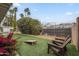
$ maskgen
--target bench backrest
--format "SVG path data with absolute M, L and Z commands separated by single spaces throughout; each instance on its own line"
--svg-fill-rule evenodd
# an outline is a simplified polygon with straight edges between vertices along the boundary
M 70 37 L 70 35 L 68 35 L 65 39 L 66 42 Z
M 64 47 L 70 42 L 71 38 L 69 34 L 64 40 L 66 40 L 62 42 L 64 43 L 60 46 L 63 47 Z M 58 39 L 58 38 L 57 37 L 57 39 Z
M 64 47 L 70 42 L 71 38 L 69 37 L 62 45 L 62 47 Z

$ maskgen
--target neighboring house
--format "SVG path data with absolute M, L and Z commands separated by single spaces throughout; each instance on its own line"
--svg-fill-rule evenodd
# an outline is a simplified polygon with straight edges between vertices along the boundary
M 7 12 L 12 4 L 10 3 L 0 3 L 0 33 L 4 32 L 8 32 L 12 30 L 13 28 L 9 26 L 3 26 L 3 24 L 6 19 L 4 18 L 7 13 Z
M 47 29 L 51 29 L 62 28 L 60 29 L 65 28 L 71 28 L 72 27 L 74 23 L 63 23 L 59 24 L 51 25 L 45 28 Z
M 3 25 L 6 20 L 5 18 L 1 21 L 0 25 L 1 31 L 2 32 L 6 33 L 12 31 L 13 29 L 13 27 L 5 25 Z
M 7 26 L 3 26 L 2 29 L 4 33 L 5 33 L 9 32 L 13 30 L 13 27 Z

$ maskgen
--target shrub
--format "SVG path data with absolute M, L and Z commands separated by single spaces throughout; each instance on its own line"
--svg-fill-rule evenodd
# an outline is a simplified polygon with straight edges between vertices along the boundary
M 34 34 L 35 35 L 40 34 L 40 33 L 42 29 L 42 27 L 40 21 L 38 21 L 38 20 L 27 17 L 23 17 L 25 18 L 22 18 L 17 21 L 19 30 L 24 34 Z
M 13 55 L 14 52 L 16 48 L 16 40 L 12 39 L 13 32 L 11 35 L 11 32 L 8 36 L 8 37 L 5 38 L 5 37 L 0 36 L 0 55 L 5 55 L 6 56 Z

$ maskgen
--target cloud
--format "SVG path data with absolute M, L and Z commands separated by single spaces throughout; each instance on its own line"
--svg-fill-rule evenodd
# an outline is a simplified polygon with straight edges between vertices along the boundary
M 37 12 L 39 10 L 37 9 L 33 9 L 33 11 Z
M 35 8 L 31 9 L 33 12 L 39 12 L 39 10 Z
M 19 7 L 20 5 L 20 3 L 13 3 L 14 8 L 15 7 Z
M 50 20 L 55 17 L 53 16 L 44 16 L 45 19 Z
M 75 11 L 73 12 L 67 12 L 64 14 L 68 16 L 75 15 L 73 16 L 78 15 L 79 15 L 79 11 Z
M 50 17 L 46 17 L 46 19 L 52 19 Z
M 79 14 L 79 11 L 76 11 L 75 14 Z
M 74 6 L 76 4 L 74 3 L 68 3 L 68 6 Z
M 65 14 L 69 16 L 73 14 L 72 12 L 66 12 Z

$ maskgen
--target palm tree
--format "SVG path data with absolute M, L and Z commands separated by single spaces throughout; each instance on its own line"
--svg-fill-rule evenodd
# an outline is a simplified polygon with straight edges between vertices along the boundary
M 23 11 L 25 12 L 25 18 L 27 13 L 27 16 L 31 15 L 29 8 L 27 8 Z
M 16 7 L 12 10 L 14 10 L 14 22 L 13 20 L 14 26 L 14 31 L 16 31 L 17 26 L 16 17 L 17 7 Z
M 30 10 L 27 14 L 28 16 L 31 15 Z
M 17 7 L 15 7 L 14 9 L 15 19 L 16 17 Z
M 13 16 L 14 11 L 12 10 L 14 9 L 10 9 L 9 12 L 10 12 L 10 16 Z
M 13 26 L 13 19 L 14 15 L 13 17 L 14 13 L 14 10 L 12 9 L 9 10 L 10 15 L 8 16 L 10 16 L 9 19 L 10 25 Z
M 21 18 L 25 17 L 24 16 L 23 13 L 20 14 Z
M 30 16 L 28 15 L 31 15 L 29 8 L 27 8 L 23 11 L 25 12 L 25 18 L 27 13 L 28 18 Z M 29 35 L 31 32 L 31 27 L 29 27 Z M 30 18 L 27 19 L 29 20 L 28 22 L 28 26 L 30 22 L 30 19 Z

